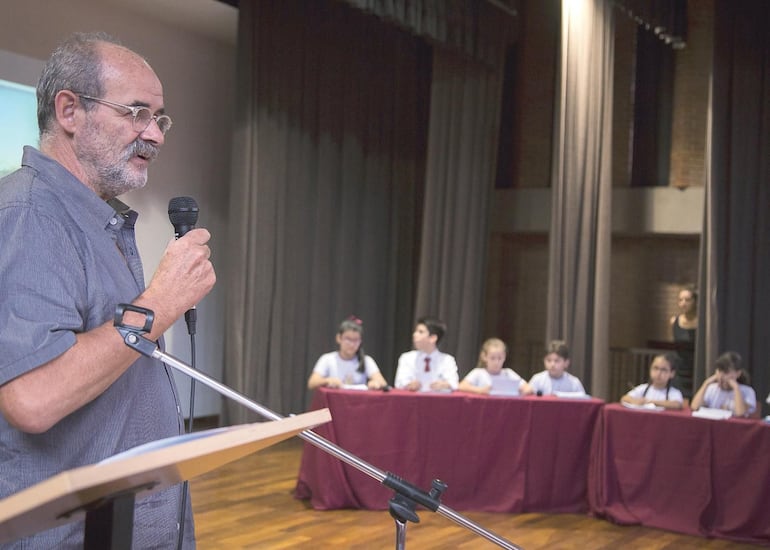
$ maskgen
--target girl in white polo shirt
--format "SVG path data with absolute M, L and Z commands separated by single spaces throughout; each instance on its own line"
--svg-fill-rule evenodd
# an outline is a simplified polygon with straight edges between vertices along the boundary
M 680 390 L 671 384 L 681 360 L 676 353 L 669 352 L 654 357 L 650 367 L 648 382 L 637 386 L 621 398 L 621 402 L 636 405 L 652 405 L 669 409 L 681 409 L 683 405 L 683 396 Z
M 363 329 L 362 320 L 352 316 L 340 324 L 337 332 L 336 339 L 338 350 L 324 354 L 318 359 L 308 380 L 308 389 L 313 390 L 322 386 L 333 388 L 340 388 L 346 386 L 361 386 L 365 385 L 370 389 L 381 389 L 386 387 L 387 383 L 381 373 L 374 359 L 364 353 L 363 346 Z
M 525 395 L 533 393 L 532 389 L 529 384 L 510 368 L 503 368 L 507 353 L 507 347 L 503 341 L 497 338 L 490 338 L 484 342 L 480 351 L 477 367 L 470 371 L 459 384 L 458 389 L 462 391 L 481 394 L 500 393 L 515 395 Z

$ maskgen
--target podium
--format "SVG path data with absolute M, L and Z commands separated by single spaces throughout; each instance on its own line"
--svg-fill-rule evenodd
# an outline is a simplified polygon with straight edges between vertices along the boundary
M 112 548 L 110 541 L 131 541 L 134 500 L 203 474 L 331 420 L 328 408 L 278 420 L 220 428 L 178 436 L 146 444 L 95 464 L 68 470 L 12 495 L 0 501 L 0 543 L 7 542 L 77 520 L 86 519 L 85 535 L 86 549 L 92 543 L 95 548 Z

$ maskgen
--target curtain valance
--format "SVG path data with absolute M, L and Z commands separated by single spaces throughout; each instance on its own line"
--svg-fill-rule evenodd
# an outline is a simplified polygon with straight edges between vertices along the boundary
M 393 23 L 413 34 L 432 42 L 460 52 L 466 56 L 494 67 L 500 66 L 503 62 L 507 47 L 514 39 L 517 19 L 516 0 L 343 0 L 348 4 Z
M 658 36 L 661 40 L 675 49 L 680 49 L 686 47 L 687 33 L 687 0 L 614 0 L 615 5 L 623 12 L 636 21 L 641 26 Z

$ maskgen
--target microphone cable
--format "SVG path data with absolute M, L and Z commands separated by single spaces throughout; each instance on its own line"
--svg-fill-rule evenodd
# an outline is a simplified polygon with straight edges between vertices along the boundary
M 183 550 L 184 532 L 186 520 L 187 497 L 189 489 L 189 481 L 185 480 L 183 484 L 181 497 L 179 523 L 179 530 L 177 548 L 179 550 Z M 196 317 L 198 311 L 194 308 L 189 310 L 185 313 L 190 339 L 190 344 L 191 360 L 190 362 L 191 368 L 196 369 L 195 319 L 190 321 L 187 316 Z M 193 432 L 194 420 L 196 380 L 190 378 L 190 385 L 189 416 L 187 430 L 188 435 Z
M 191 197 L 174 197 L 169 202 L 168 211 L 169 219 L 173 226 L 176 240 L 181 237 L 194 228 L 197 221 L 199 209 L 196 201 Z M 186 519 L 187 497 L 189 490 L 189 481 L 185 480 L 182 486 L 181 493 L 179 519 L 178 523 L 179 527 L 177 549 L 182 550 L 183 546 Z M 195 338 L 197 319 L 197 310 L 194 306 L 185 312 L 185 319 L 190 338 L 191 358 L 191 368 L 196 369 L 196 349 Z M 194 415 L 196 383 L 194 379 L 190 379 L 190 388 L 189 417 L 186 434 L 192 433 L 194 425 Z

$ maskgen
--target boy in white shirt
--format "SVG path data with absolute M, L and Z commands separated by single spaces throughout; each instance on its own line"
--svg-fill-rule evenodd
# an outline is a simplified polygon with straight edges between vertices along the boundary
M 425 317 L 417 320 L 413 334 L 413 342 L 414 350 L 403 353 L 399 358 L 395 377 L 394 388 L 399 389 L 404 389 L 412 391 L 444 391 L 457 389 L 459 381 L 458 368 L 454 357 L 438 350 L 438 344 L 446 330 L 446 326 L 441 320 Z
M 740 417 L 745 417 L 753 415 L 757 409 L 756 394 L 753 388 L 748 384 L 747 375 L 741 366 L 742 358 L 737 352 L 729 351 L 719 356 L 715 362 L 715 373 L 706 379 L 693 397 L 691 403 L 691 409 L 696 410 L 702 407 L 722 409 L 731 411 L 733 416 Z
M 557 392 L 585 393 L 582 383 L 577 377 L 566 372 L 570 364 L 568 348 L 563 340 L 553 340 L 548 345 L 544 359 L 544 370 L 534 375 L 530 380 L 529 384 L 537 395 L 550 395 Z

